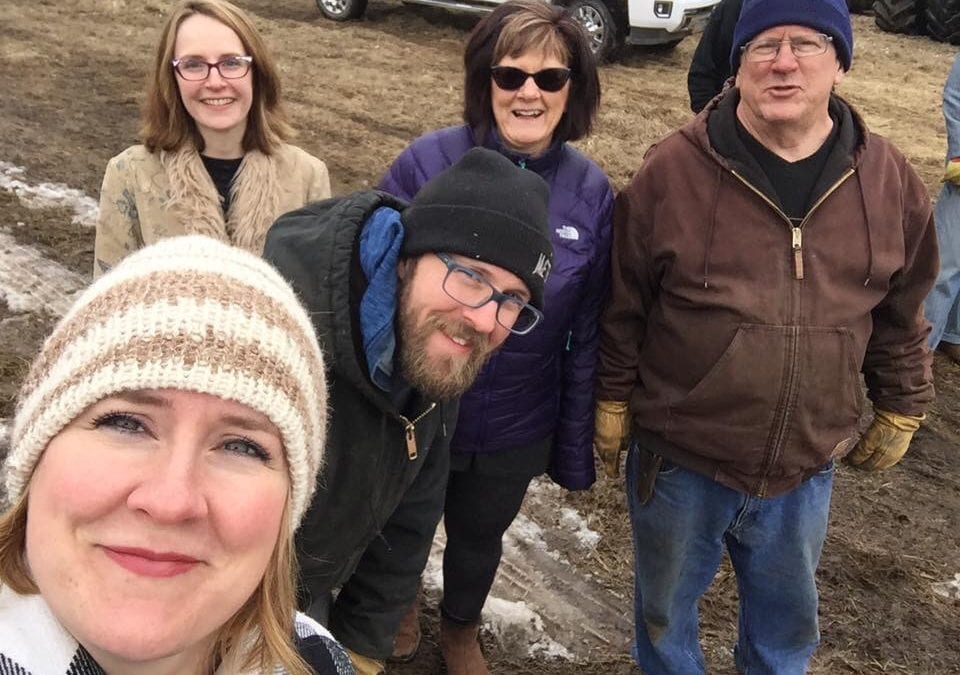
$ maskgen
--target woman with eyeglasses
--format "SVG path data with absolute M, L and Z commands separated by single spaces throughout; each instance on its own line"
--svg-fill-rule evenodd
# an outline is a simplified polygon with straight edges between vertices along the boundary
M 326 164 L 301 149 L 286 143 L 293 133 L 281 105 L 279 76 L 273 59 L 248 14 L 225 0 L 182 0 L 174 6 L 163 25 L 142 114 L 141 142 L 109 160 L 100 195 L 100 214 L 96 230 L 94 276 L 99 276 L 130 252 L 164 237 L 193 233 L 207 235 L 260 255 L 268 228 L 279 215 L 330 195 L 330 183 Z
M 496 8 L 475 26 L 465 47 L 464 125 L 433 131 L 415 140 L 394 162 L 380 184 L 381 189 L 410 200 L 425 182 L 477 145 L 497 150 L 520 166 L 539 174 L 550 186 L 551 237 L 556 257 L 546 282 L 544 320 L 527 335 L 512 335 L 486 365 L 472 389 L 463 396 L 454 440 L 444 519 L 447 541 L 443 565 L 441 648 L 450 675 L 477 675 L 488 671 L 477 639 L 481 612 L 501 559 L 503 534 L 516 516 L 531 479 L 545 471 L 560 485 L 571 490 L 586 489 L 596 480 L 592 448 L 597 322 L 607 293 L 613 195 L 608 179 L 599 166 L 568 144 L 589 134 L 600 102 L 600 86 L 595 62 L 582 29 L 566 9 L 535 0 L 512 0 Z M 408 614 L 395 641 L 394 660 L 412 660 L 419 644 L 419 621 L 416 606 Z

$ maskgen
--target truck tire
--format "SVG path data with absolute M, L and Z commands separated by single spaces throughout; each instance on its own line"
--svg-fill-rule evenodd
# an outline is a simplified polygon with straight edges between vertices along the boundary
M 874 4 L 875 22 L 880 29 L 887 32 L 910 34 L 921 34 L 923 30 L 923 5 L 922 0 L 877 0 Z
M 623 42 L 622 28 L 617 22 L 608 6 L 601 0 L 572 0 L 569 5 L 571 15 L 581 24 L 587 35 L 591 50 L 599 63 L 611 59 L 619 50 Z
M 367 0 L 316 0 L 318 8 L 323 15 L 327 18 L 336 21 L 345 21 L 360 18 L 365 12 L 367 5 Z
M 960 0 L 926 0 L 925 19 L 928 35 L 938 41 L 960 46 Z
M 874 0 L 847 0 L 847 3 L 850 13 L 864 13 L 870 11 L 874 5 Z

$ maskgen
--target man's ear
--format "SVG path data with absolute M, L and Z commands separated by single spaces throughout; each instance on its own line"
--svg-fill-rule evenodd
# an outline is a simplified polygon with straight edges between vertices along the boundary
M 396 270 L 397 268 L 397 275 L 399 279 L 406 279 L 409 275 L 412 269 L 414 263 L 414 259 L 408 258 L 402 258 L 398 260 Z
M 833 82 L 834 87 L 840 84 L 844 78 L 845 74 L 845 69 L 844 71 L 843 64 L 838 60 L 838 66 L 837 73 L 834 78 L 834 84 Z

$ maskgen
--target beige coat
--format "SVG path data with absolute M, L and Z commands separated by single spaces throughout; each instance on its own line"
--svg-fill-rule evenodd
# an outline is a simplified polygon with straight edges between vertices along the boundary
M 125 150 L 108 162 L 100 195 L 100 213 L 96 229 L 94 277 L 101 275 L 129 253 L 163 238 L 185 234 L 204 234 L 261 255 L 267 231 L 278 216 L 313 201 L 328 198 L 331 194 L 328 170 L 323 162 L 295 146 L 285 145 L 269 156 L 254 150 L 246 154 L 234 179 L 229 211 L 224 218 L 218 193 L 196 150 L 191 147 L 172 152 L 150 152 L 141 144 Z

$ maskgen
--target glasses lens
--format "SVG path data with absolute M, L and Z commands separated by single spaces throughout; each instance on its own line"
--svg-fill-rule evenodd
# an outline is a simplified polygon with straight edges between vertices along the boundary
M 556 92 L 563 88 L 570 76 L 570 70 L 566 68 L 548 68 L 540 71 L 533 75 L 534 80 L 536 84 L 541 90 L 549 92 Z
M 544 91 L 555 92 L 563 88 L 570 76 L 570 70 L 566 68 L 547 68 L 531 75 L 520 69 L 507 66 L 496 66 L 491 69 L 492 78 L 499 88 L 506 91 L 511 91 L 521 88 L 529 77 L 533 77 L 537 87 Z
M 539 321 L 539 316 L 531 306 L 527 305 L 518 306 L 519 312 L 506 316 L 506 303 L 502 303 L 498 315 L 498 321 L 514 333 L 523 335 L 530 332 Z
M 506 91 L 512 91 L 522 87 L 528 76 L 525 72 L 517 68 L 505 66 L 496 66 L 491 69 L 491 74 L 492 78 L 498 87 Z
M 239 78 L 244 76 L 247 72 L 249 65 L 246 60 L 236 57 L 230 57 L 218 63 L 218 69 L 223 77 L 228 78 Z
M 448 272 L 444 280 L 443 289 L 454 300 L 470 307 L 480 307 L 491 299 L 493 292 L 493 288 L 480 277 L 467 269 L 453 264 L 448 268 Z
M 203 61 L 196 59 L 180 60 L 175 67 L 184 79 L 193 80 L 201 80 L 206 78 L 209 73 L 209 66 Z

